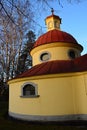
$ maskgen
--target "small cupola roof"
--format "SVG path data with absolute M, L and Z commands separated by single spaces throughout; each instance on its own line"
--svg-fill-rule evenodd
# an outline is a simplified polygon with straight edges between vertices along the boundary
M 47 31 L 54 30 L 52 29 L 56 29 L 60 30 L 61 18 L 59 16 L 55 15 L 54 16 L 54 11 L 52 7 L 51 13 L 52 11 L 52 15 L 51 15 L 47 17 L 46 16 L 45 22 L 47 27 Z

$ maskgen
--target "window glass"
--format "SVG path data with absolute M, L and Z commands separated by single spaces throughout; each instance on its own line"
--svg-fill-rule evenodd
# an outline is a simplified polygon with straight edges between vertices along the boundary
M 28 84 L 24 86 L 23 89 L 23 95 L 26 96 L 31 95 L 35 95 L 35 87 L 33 85 L 29 84 Z
M 50 54 L 46 52 L 44 53 L 42 53 L 40 57 L 41 62 L 42 61 L 46 61 L 50 59 Z
M 59 22 L 57 21 L 55 21 L 54 24 L 55 28 L 59 28 L 60 26 Z
M 51 20 L 48 24 L 48 29 L 52 28 L 53 26 L 53 24 Z
M 68 53 L 70 58 L 73 59 L 75 58 L 75 51 L 74 50 L 70 50 L 69 53 Z

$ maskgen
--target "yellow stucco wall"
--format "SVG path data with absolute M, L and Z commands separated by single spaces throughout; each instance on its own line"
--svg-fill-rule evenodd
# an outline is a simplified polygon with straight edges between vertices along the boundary
M 56 60 L 71 60 L 71 58 L 69 56 L 69 52 L 70 50 L 74 50 L 75 52 L 76 57 L 79 57 L 81 52 L 81 51 L 78 45 L 73 44 L 69 43 L 50 43 L 52 44 L 48 44 L 40 46 L 39 46 L 35 48 L 31 51 L 31 55 L 33 60 L 33 66 L 39 64 L 43 62 L 43 61 L 40 60 L 40 55 L 45 52 L 46 52 L 50 53 L 50 57 L 49 61 Z
M 16 79 L 9 81 L 9 91 L 10 89 L 9 96 L 9 112 L 21 114 L 28 115 L 63 115 L 82 114 L 87 114 L 87 72 L 83 72 L 85 73 L 78 73 L 60 74 L 44 76 L 40 76 L 28 78 Z M 28 82 L 32 82 L 38 85 L 38 94 L 40 95 L 39 97 L 31 98 L 26 98 L 20 97 L 21 95 L 21 88 L 24 83 Z
M 55 29 L 59 29 L 60 31 L 60 24 L 61 20 L 57 18 L 53 17 L 48 17 L 50 18 L 45 19 L 45 22 L 47 26 L 47 31 L 49 31 Z M 57 26 L 55 26 L 55 22 L 57 22 Z

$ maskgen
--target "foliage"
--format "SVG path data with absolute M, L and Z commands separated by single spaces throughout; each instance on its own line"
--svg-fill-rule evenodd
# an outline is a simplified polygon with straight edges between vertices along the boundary
M 6 82 L 3 82 L 3 80 L 0 80 L 0 101 L 8 101 L 9 94 L 9 90 L 8 86 Z
M 25 35 L 27 35 L 27 39 L 26 43 L 23 48 L 21 55 L 19 58 L 18 63 L 18 68 L 17 71 L 18 69 L 17 74 L 18 74 L 23 72 L 30 68 L 31 68 L 32 64 L 32 58 L 29 53 L 33 46 L 34 41 L 35 43 L 36 36 L 32 30 L 28 31 L 29 32 Z M 20 65 L 21 63 L 21 67 Z
M 50 3 L 51 2 L 58 2 L 58 5 L 62 6 L 63 1 L 61 0 L 33 0 L 35 1 L 29 0 L 0 0 L 0 80 L 2 88 L 4 88 L 4 86 L 2 83 L 6 82 L 8 79 L 12 78 L 28 69 L 28 68 L 32 66 L 32 60 L 28 52 L 32 46 L 34 41 L 32 41 L 32 37 L 35 37 L 29 33 L 27 34 L 28 38 L 31 41 L 27 41 L 27 44 L 26 42 L 26 36 L 25 38 L 26 33 L 34 26 L 35 23 L 35 27 L 37 25 L 41 27 L 34 19 L 34 13 L 32 12 L 35 12 L 35 16 L 39 11 L 39 10 L 44 11 L 46 6 L 50 8 L 51 10 Z M 66 0 L 68 3 L 79 2 L 81 1 L 79 0 Z M 38 7 L 39 7 L 40 4 L 40 10 Z M 25 46 L 24 43 L 26 43 L 26 44 Z M 43 6 L 44 8 L 41 7 Z M 1 91 L 1 86 L 0 89 Z M 37 8 L 36 7 L 37 4 Z M 38 9 L 38 12 L 37 10 Z
M 49 0 L 35 0 L 35 3 L 32 2 L 34 1 L 28 0 L 0 0 L 0 75 L 1 75 L 6 78 L 4 79 L 6 80 L 15 76 L 15 72 L 17 72 L 18 67 L 17 67 L 19 60 L 20 55 L 21 57 L 21 53 L 23 46 L 23 45 L 25 38 L 24 38 L 27 31 L 31 29 L 28 28 L 31 28 L 31 24 L 32 22 L 37 24 L 34 19 L 33 17 L 32 19 L 33 13 L 34 7 L 35 7 L 37 3 L 38 7 L 41 3 L 41 7 L 43 5 L 48 5 L 46 6 L 50 7 L 50 2 L 55 2 L 57 1 L 60 6 L 62 5 L 62 0 Z M 80 2 L 80 0 L 65 0 L 69 3 L 74 2 Z M 24 58 L 26 56 L 25 54 Z

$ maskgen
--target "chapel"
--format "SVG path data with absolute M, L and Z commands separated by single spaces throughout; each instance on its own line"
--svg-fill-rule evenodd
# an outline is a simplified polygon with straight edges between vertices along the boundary
M 80 54 L 83 50 L 83 49 L 82 45 L 78 43 L 78 41 L 70 34 L 66 32 L 61 30 L 61 26 L 60 26 L 62 21 L 60 17 L 54 14 L 53 10 L 51 15 L 46 17 L 45 21 L 47 28 L 47 32 L 40 36 L 36 41 L 30 53 L 32 57 L 32 64 L 33 64 L 32 68 L 21 74 L 11 80 L 8 81 L 9 87 L 9 116 L 10 116 L 17 119 L 29 121 L 54 121 L 52 122 L 59 121 L 82 120 L 87 120 L 87 54 L 83 55 Z

